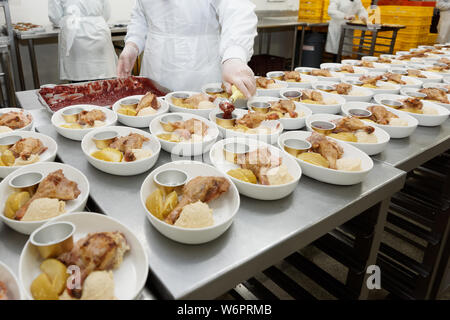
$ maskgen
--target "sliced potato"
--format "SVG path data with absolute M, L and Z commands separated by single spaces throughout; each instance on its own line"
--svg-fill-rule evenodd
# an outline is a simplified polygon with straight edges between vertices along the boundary
M 178 142 L 182 141 L 178 138 L 178 136 L 171 134 L 159 134 L 158 137 L 159 138 L 163 140 L 165 140 L 171 142 Z
M 18 193 L 19 192 L 14 192 L 16 193 L 12 193 L 7 199 L 6 204 L 5 202 L 4 214 L 7 218 L 12 219 L 14 219 L 15 218 L 15 214 L 17 210 L 14 209 L 14 206 L 15 198 Z
M 16 159 L 12 152 L 13 151 L 7 150 L 5 151 L 4 151 L 1 157 L 1 161 L 6 165 L 4 166 L 13 166 L 15 162 Z
M 122 108 L 117 111 L 117 112 L 124 115 L 131 116 L 136 116 L 137 114 L 136 110 L 132 108 Z
M 163 192 L 159 189 L 158 189 L 152 193 L 146 200 L 146 206 L 149 211 L 157 218 L 161 220 L 165 219 L 164 218 L 162 213 L 164 209 L 163 196 Z
M 351 142 L 358 142 L 356 135 L 350 132 L 340 132 L 338 133 L 333 133 L 329 134 L 329 137 L 344 141 Z
M 257 179 L 253 172 L 247 169 L 235 169 L 227 172 L 227 174 L 237 179 L 248 183 L 257 184 Z
M 43 261 L 40 267 L 41 271 L 45 273 L 49 278 L 51 282 L 54 289 L 58 295 L 62 293 L 66 286 L 66 282 L 68 277 L 67 269 L 65 265 L 59 261 L 55 259 L 48 259 Z
M 45 273 L 41 273 L 32 283 L 30 289 L 32 295 L 35 300 L 58 300 L 58 295 L 49 277 Z
M 111 162 L 121 162 L 123 158 L 123 154 L 119 150 L 111 148 L 106 148 L 101 150 L 93 152 L 91 156 L 99 160 L 101 160 Z
M 312 164 L 318 166 L 329 168 L 329 164 L 328 160 L 321 155 L 322 154 L 312 152 L 308 152 L 304 153 L 301 153 L 296 157 L 304 161 Z
M 17 193 L 14 199 L 13 204 L 13 208 L 16 212 L 18 210 L 29 201 L 31 197 L 29 192 L 23 191 L 18 193 Z
M 173 211 L 174 209 L 178 204 L 178 195 L 176 191 L 174 191 L 167 195 L 166 197 L 162 214 L 163 218 L 165 219 L 169 213 Z

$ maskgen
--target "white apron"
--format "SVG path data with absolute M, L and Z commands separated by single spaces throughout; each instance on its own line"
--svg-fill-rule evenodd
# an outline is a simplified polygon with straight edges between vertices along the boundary
M 440 14 L 440 18 L 438 28 L 439 35 L 438 38 L 438 43 L 445 44 L 450 42 L 450 10 L 445 10 L 447 11 L 441 11 Z

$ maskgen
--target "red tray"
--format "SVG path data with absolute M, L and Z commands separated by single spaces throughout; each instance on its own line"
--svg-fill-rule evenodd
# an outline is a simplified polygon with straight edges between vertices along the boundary
M 400 0 L 379 0 L 378 3 L 378 5 L 387 5 L 410 6 L 418 6 L 435 7 L 435 4 L 437 4 L 433 1 L 420 1 Z

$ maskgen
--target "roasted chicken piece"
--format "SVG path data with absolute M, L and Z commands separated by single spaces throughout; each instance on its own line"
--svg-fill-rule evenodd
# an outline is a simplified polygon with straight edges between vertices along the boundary
M 172 127 L 176 130 L 186 130 L 189 134 L 190 137 L 193 134 L 204 136 L 206 135 L 208 128 L 208 127 L 203 121 L 196 119 L 193 118 L 186 121 L 171 123 Z
M 211 97 L 206 94 L 202 93 L 201 93 L 190 96 L 190 97 L 185 99 L 184 102 L 186 104 L 193 106 L 198 107 L 201 102 L 206 101 L 210 101 L 210 102 L 214 101 L 214 98 Z
M 300 72 L 294 71 L 286 71 L 284 74 L 283 80 L 286 81 L 290 81 L 301 82 L 301 76 Z
M 426 78 L 426 76 L 422 74 L 420 70 L 410 69 L 407 70 L 408 74 L 407 75 L 412 77 L 425 78 Z
M 313 69 L 311 72 L 311 75 L 314 76 L 331 77 L 332 77 L 332 75 L 330 71 L 328 70 L 317 69 Z
M 274 84 L 275 82 L 275 80 L 262 77 L 258 77 L 260 78 L 256 78 L 256 84 L 258 88 L 260 88 L 267 89 L 270 84 Z
M 390 123 L 390 119 L 393 118 L 397 118 L 399 117 L 395 114 L 389 111 L 385 108 L 382 106 L 375 105 L 367 108 L 371 113 L 372 111 L 372 117 L 371 115 L 370 120 L 382 125 L 387 125 Z
M 335 90 L 336 90 L 338 94 L 347 95 L 352 91 L 352 85 L 345 83 L 338 83 L 340 84 L 335 85 Z
M 336 161 L 341 158 L 344 152 L 343 148 L 335 142 L 329 139 L 325 136 L 314 131 L 308 139 L 312 146 L 311 151 L 318 153 L 328 160 L 331 169 L 337 169 L 336 165 Z
M 367 68 L 374 68 L 374 66 L 373 62 L 367 61 L 362 61 L 359 66 Z
M 353 67 L 354 66 L 348 65 L 344 65 L 340 67 L 340 71 L 342 72 L 351 73 L 355 73 L 355 71 Z
M 419 92 L 424 93 L 427 95 L 426 100 L 431 100 L 438 101 L 445 104 L 450 104 L 450 102 L 445 91 L 438 88 L 423 88 L 425 89 L 420 89 Z
M 165 222 L 172 225 L 176 222 L 185 206 L 199 201 L 206 203 L 216 199 L 229 190 L 230 184 L 227 179 L 220 177 L 215 177 L 199 176 L 189 181 L 183 188 L 182 194 L 182 198 L 178 204 L 172 212 L 166 217 Z
M 5 283 L 4 283 L 0 281 L 0 301 L 3 300 L 8 300 L 8 291 L 6 286 Z
M 387 78 L 387 81 L 391 81 L 396 83 L 399 84 L 404 85 L 408 84 L 406 82 L 402 80 L 402 75 L 400 74 L 396 74 L 388 72 L 386 73 L 384 73 L 383 76 Z
M 404 105 L 401 109 L 405 108 L 410 109 L 414 109 L 421 110 L 423 107 L 423 103 L 419 100 L 421 99 L 413 98 L 409 98 L 402 101 L 402 102 Z
M 236 124 L 245 126 L 251 129 L 259 127 L 262 122 L 266 120 L 277 120 L 273 118 L 264 114 L 257 112 L 250 112 L 246 114 L 241 118 L 236 121 Z
M 391 59 L 385 58 L 380 58 L 382 57 L 378 58 L 377 62 L 380 63 L 384 63 L 389 64 L 393 61 Z
M 20 157 L 21 159 L 26 160 L 33 154 L 39 155 L 46 151 L 48 148 L 44 146 L 42 142 L 38 139 L 34 138 L 25 138 L 20 140 L 9 149 L 11 150 L 16 158 Z
M 102 232 L 90 234 L 83 238 L 77 241 L 75 245 L 71 251 L 62 254 L 57 258 L 67 266 L 77 265 L 80 269 L 81 275 L 81 285 L 89 274 L 94 271 L 112 270 L 118 268 L 122 262 L 125 253 L 130 250 L 130 248 L 125 237 L 122 233 L 116 231 L 114 232 Z M 81 297 L 81 290 L 67 288 L 68 292 L 72 297 L 79 298 Z
M 243 169 L 247 169 L 253 172 L 257 178 L 260 184 L 265 185 L 269 185 L 269 181 L 267 176 L 267 172 L 272 168 L 279 167 L 282 163 L 282 158 L 272 154 L 268 148 L 260 148 L 256 150 L 243 155 L 238 156 L 237 162 Z
M 36 192 L 30 200 L 16 212 L 15 220 L 21 220 L 25 214 L 29 206 L 34 200 L 44 198 L 58 199 L 59 200 L 67 201 L 76 199 L 81 193 L 76 182 L 70 180 L 65 177 L 62 168 L 56 171 L 51 173 L 45 178 L 40 182 Z
M 22 128 L 30 124 L 31 120 L 31 116 L 27 115 L 26 115 L 22 112 L 16 112 L 12 111 L 6 113 L 0 114 L 0 126 L 6 126 L 14 130 Z
M 294 102 L 290 100 L 279 100 L 279 101 L 273 104 L 272 105 L 270 109 L 271 111 L 280 112 L 284 114 L 288 113 L 291 118 L 295 118 L 299 115 L 298 114 L 295 110 L 296 110 L 296 106 Z
M 148 107 L 152 107 L 153 109 L 158 110 L 159 108 L 158 99 L 157 101 L 157 96 L 151 92 L 147 92 L 142 99 L 141 99 L 136 108 L 136 113 L 138 113 L 143 109 Z
M 447 64 L 449 67 L 450 65 L 450 59 L 448 58 L 442 58 L 437 62 Z
M 376 85 L 378 81 L 383 79 L 383 76 L 362 76 L 358 79 L 363 82 L 363 84 L 376 86 Z
M 322 104 L 325 104 L 323 97 L 324 96 L 320 93 L 322 92 L 311 90 L 303 90 L 301 99 L 304 100 L 310 100 L 314 101 L 319 102 Z
M 106 116 L 104 112 L 100 110 L 96 109 L 95 109 L 88 111 L 84 110 L 80 113 L 79 117 L 78 122 L 81 125 L 87 125 L 91 127 L 93 127 L 95 123 L 95 121 L 104 121 L 106 120 Z
M 125 161 L 130 162 L 137 160 L 132 150 L 133 149 L 141 149 L 144 142 L 149 141 L 149 139 L 139 134 L 135 133 L 131 133 L 127 136 L 119 137 L 114 139 L 114 141 L 110 144 L 110 148 L 116 149 L 124 153 L 124 157 Z
M 351 117 L 345 117 L 336 121 L 335 120 L 336 125 L 336 129 L 332 132 L 334 133 L 347 132 L 354 132 L 359 130 L 363 130 L 367 132 L 369 134 L 373 133 L 375 129 L 371 126 L 367 126 L 364 122 L 357 118 Z

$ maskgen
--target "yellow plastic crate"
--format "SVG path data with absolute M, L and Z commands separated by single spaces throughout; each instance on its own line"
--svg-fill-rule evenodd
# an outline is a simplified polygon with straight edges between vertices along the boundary
M 299 6 L 300 10 L 303 9 L 322 9 L 324 4 L 324 1 L 322 0 L 300 0 Z
M 320 19 L 322 15 L 322 9 L 300 9 L 299 12 L 299 18 L 306 19 Z
M 382 19 L 381 17 L 383 23 L 398 24 L 408 26 L 429 26 L 431 23 L 432 16 L 427 17 L 415 16 L 402 16 L 386 15 L 382 15 Z
M 437 43 L 437 39 L 438 35 L 437 33 L 429 33 L 427 37 L 427 42 L 429 45 L 433 45 Z
M 429 17 L 433 16 L 433 12 L 434 8 L 433 7 L 415 6 L 380 6 L 381 14 L 384 15 L 402 16 L 411 17 Z

